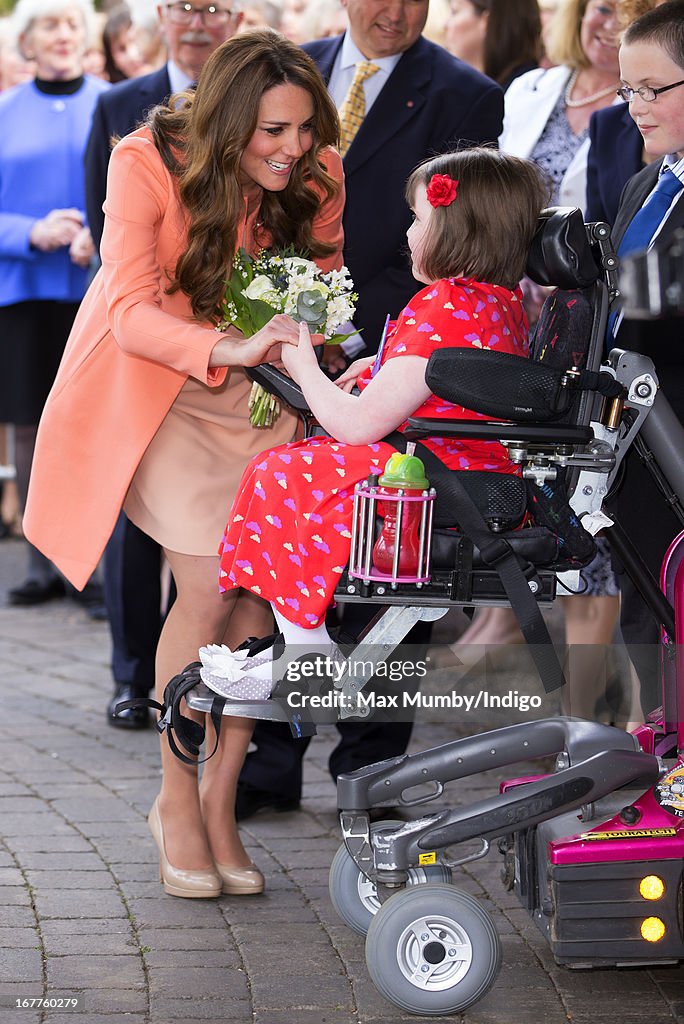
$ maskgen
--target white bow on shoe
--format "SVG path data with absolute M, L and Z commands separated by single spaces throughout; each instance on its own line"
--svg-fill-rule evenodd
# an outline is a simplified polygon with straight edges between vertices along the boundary
M 263 700 L 269 698 L 273 687 L 273 679 L 260 679 L 250 675 L 249 670 L 270 661 L 269 657 L 250 656 L 247 650 L 232 651 L 225 645 L 210 644 L 199 649 L 199 655 L 202 666 L 200 670 L 200 678 L 214 692 L 222 696 L 242 700 Z

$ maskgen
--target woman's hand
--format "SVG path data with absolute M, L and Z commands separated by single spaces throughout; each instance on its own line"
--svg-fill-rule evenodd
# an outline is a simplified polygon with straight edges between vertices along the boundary
M 354 361 L 333 383 L 349 394 L 352 391 L 360 374 L 375 362 L 375 356 L 369 356 Z
M 299 336 L 299 325 L 290 317 L 284 314 L 276 314 L 264 327 L 249 338 L 244 338 L 240 333 L 223 335 L 213 348 L 209 361 L 209 367 L 238 366 L 253 367 L 265 362 L 274 363 L 280 360 L 284 351 L 298 344 Z
M 70 246 L 69 253 L 72 262 L 76 265 L 84 269 L 88 267 L 95 254 L 95 248 L 90 231 L 88 227 L 83 227 L 74 238 Z
M 51 252 L 67 246 L 71 246 L 77 236 L 83 229 L 83 216 L 77 209 L 69 208 L 67 209 L 55 209 L 51 211 L 43 218 L 34 223 L 29 236 L 30 243 L 33 248 L 46 252 Z
M 301 385 L 301 375 L 314 367 L 317 372 L 321 372 L 318 364 L 318 360 L 307 324 L 303 322 L 298 325 L 298 341 L 296 345 L 283 348 L 281 357 L 287 371 L 294 380 Z

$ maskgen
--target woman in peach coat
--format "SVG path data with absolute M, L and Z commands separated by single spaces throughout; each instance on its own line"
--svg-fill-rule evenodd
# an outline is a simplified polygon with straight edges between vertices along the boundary
M 117 144 L 110 160 L 101 269 L 82 304 L 40 426 L 24 526 L 28 537 L 80 588 L 99 559 L 122 505 L 131 519 L 165 548 L 179 594 L 164 626 L 157 654 L 158 689 L 197 655 L 198 648 L 210 641 L 234 646 L 247 636 L 269 633 L 270 609 L 254 596 L 218 593 L 218 545 L 228 509 L 246 462 L 261 448 L 293 439 L 294 420 L 284 413 L 267 436 L 248 425 L 249 382 L 242 367 L 279 359 L 281 344 L 298 343 L 298 324 L 281 314 L 249 339 L 233 329 L 217 334 L 214 319 L 235 250 L 290 245 L 310 253 L 324 270 L 341 267 L 343 190 L 341 160 L 332 147 L 337 139 L 337 114 L 315 65 L 298 47 L 269 30 L 235 37 L 221 46 L 206 63 L 195 92 L 173 106 L 154 109 L 146 125 Z M 263 891 L 263 878 L 244 851 L 234 818 L 235 786 L 253 727 L 251 720 L 227 718 L 217 755 L 206 765 L 199 789 L 196 767 L 184 765 L 162 744 L 163 782 L 148 819 L 160 853 L 161 876 L 166 891 L 176 896 L 205 897 Z

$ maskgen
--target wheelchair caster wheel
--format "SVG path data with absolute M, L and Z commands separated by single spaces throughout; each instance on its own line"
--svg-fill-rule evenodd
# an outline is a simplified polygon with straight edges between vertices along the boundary
M 370 923 L 365 947 L 367 967 L 371 978 L 382 995 L 401 1009 L 422 1016 L 438 1016 L 461 1012 L 484 996 L 496 979 L 501 963 L 500 941 L 490 917 L 475 899 L 451 885 L 432 884 L 399 891 L 383 904 Z
M 340 918 L 356 933 L 365 936 L 371 921 L 381 905 L 374 882 L 370 881 L 359 869 L 343 844 L 338 850 L 331 864 L 329 875 L 329 890 L 332 903 Z M 451 883 L 451 870 L 444 865 L 436 864 L 427 866 L 409 869 L 408 886 L 421 885 L 428 883 Z M 404 823 L 399 821 L 384 820 L 371 825 L 371 835 L 379 830 L 395 829 Z

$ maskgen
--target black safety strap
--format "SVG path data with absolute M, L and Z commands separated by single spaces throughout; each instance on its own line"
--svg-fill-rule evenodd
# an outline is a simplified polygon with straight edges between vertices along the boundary
M 155 726 L 160 733 L 166 733 L 170 748 L 177 758 L 187 764 L 195 766 L 209 760 L 216 752 L 220 736 L 224 708 L 229 699 L 219 695 L 214 696 L 209 713 L 214 728 L 216 739 L 213 750 L 202 759 L 198 758 L 205 738 L 205 728 L 199 723 L 181 713 L 181 702 L 186 695 L 200 684 L 201 662 L 192 662 L 182 672 L 172 678 L 164 689 L 163 704 L 151 698 L 136 698 L 118 703 L 114 710 L 115 715 L 130 708 L 150 708 L 160 711 L 160 717 Z M 246 649 L 251 657 L 273 647 L 275 663 L 284 651 L 284 640 L 281 633 L 261 638 L 250 637 L 239 646 L 239 650 Z M 293 712 L 289 722 L 292 734 L 296 739 L 315 735 L 316 725 L 300 712 Z M 272 697 L 278 696 L 276 685 Z
M 172 678 L 165 688 L 163 703 L 150 698 L 136 698 L 118 703 L 115 708 L 115 714 L 130 708 L 151 708 L 160 711 L 160 717 L 156 724 L 157 730 L 162 734 L 165 730 L 171 751 L 184 763 L 194 766 L 201 764 L 213 756 L 217 749 L 220 735 L 223 708 L 227 699 L 217 694 L 213 700 L 209 714 L 215 729 L 216 741 L 211 752 L 202 759 L 199 758 L 200 750 L 205 737 L 205 728 L 199 723 L 181 713 L 181 702 L 188 692 L 197 687 L 201 681 L 199 673 L 202 663 L 194 662 L 184 668 L 182 672 Z M 183 753 L 181 746 L 187 753 Z
M 457 474 L 453 474 L 450 481 L 455 519 L 463 533 L 476 545 L 484 562 L 498 573 L 538 671 L 546 692 L 550 692 L 565 684 L 564 675 L 537 601 L 528 585 L 535 580 L 541 590 L 535 567 L 529 562 L 522 563 L 506 540 L 491 531 L 481 513 L 463 486 Z M 424 464 L 429 479 L 431 471 L 444 471 L 444 464 L 421 442 L 410 442 L 415 444 L 415 453 Z M 382 439 L 401 452 L 405 452 L 408 441 L 400 432 L 396 431 Z

